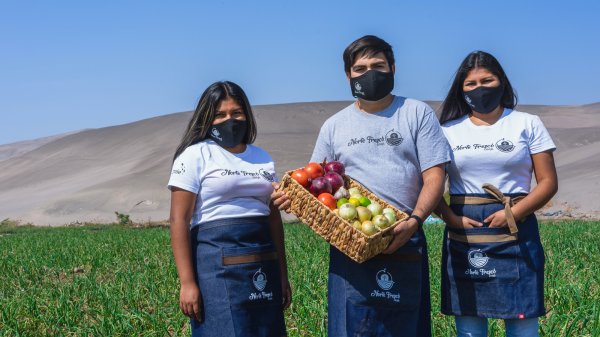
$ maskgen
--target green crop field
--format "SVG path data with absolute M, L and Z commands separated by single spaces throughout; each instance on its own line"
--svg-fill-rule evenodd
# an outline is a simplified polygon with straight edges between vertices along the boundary
M 0 336 L 184 336 L 189 334 L 187 319 L 180 314 L 178 307 L 178 281 L 170 249 L 168 229 L 162 228 L 137 228 L 113 225 L 49 228 L 17 227 L 3 224 L 0 228 Z M 546 254 L 546 306 L 549 312 L 541 321 L 541 336 L 600 336 L 600 222 L 563 221 L 541 224 L 541 232 Z M 289 270 L 294 293 L 292 307 L 287 311 L 286 320 L 289 336 L 326 336 L 326 298 L 328 245 L 303 225 L 289 224 L 285 228 Z M 426 228 L 430 256 L 432 292 L 432 316 L 434 336 L 452 336 L 454 332 L 453 318 L 439 314 L 440 249 L 443 227 L 435 225 Z M 504 336 L 502 321 L 491 321 L 490 336 Z

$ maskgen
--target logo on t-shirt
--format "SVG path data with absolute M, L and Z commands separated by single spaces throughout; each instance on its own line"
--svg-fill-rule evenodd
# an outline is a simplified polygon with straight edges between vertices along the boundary
M 386 133 L 385 139 L 387 144 L 391 146 L 396 146 L 400 145 L 403 141 L 403 137 L 396 131 L 394 131 L 394 128 Z
M 216 138 L 221 141 L 222 141 L 222 137 L 221 137 L 220 133 L 217 128 L 212 128 L 211 133 L 211 135 L 215 138 Z
M 275 174 L 273 174 L 261 168 L 259 171 L 260 175 L 266 180 L 270 182 L 274 182 L 275 180 Z
M 182 174 L 186 172 L 184 163 L 181 163 L 181 165 L 180 169 L 173 169 L 172 173 L 177 174 Z
M 398 146 L 403 142 L 403 138 L 399 133 L 393 129 L 389 131 L 383 136 L 371 136 L 355 138 L 351 138 L 349 142 L 348 141 L 348 146 L 351 146 L 365 144 L 381 146 L 387 144 L 391 146 Z
M 503 138 L 504 139 L 499 140 L 495 145 L 498 150 L 504 152 L 512 152 L 515 147 L 512 142 Z

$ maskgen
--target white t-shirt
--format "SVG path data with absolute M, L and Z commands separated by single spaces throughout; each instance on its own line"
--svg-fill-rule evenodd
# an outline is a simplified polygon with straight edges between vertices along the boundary
M 553 151 L 556 147 L 540 118 L 534 115 L 509 109 L 505 109 L 500 119 L 491 126 L 477 126 L 466 116 L 445 123 L 442 127 L 444 133 L 452 149 L 452 162 L 447 167 L 450 185 L 450 194 L 462 194 L 485 193 L 481 186 L 485 183 L 490 183 L 497 187 L 504 193 L 529 193 L 531 187 L 532 171 L 532 164 L 531 155 L 549 150 Z
M 271 183 L 277 180 L 273 160 L 267 152 L 256 146 L 249 144 L 244 152 L 237 154 L 229 152 L 211 140 L 206 140 L 190 146 L 175 160 L 168 185 L 169 189 L 177 187 L 197 194 L 196 203 L 191 225 L 193 226 L 213 220 L 251 216 L 266 216 L 270 214 L 269 203 L 271 194 L 273 190 Z

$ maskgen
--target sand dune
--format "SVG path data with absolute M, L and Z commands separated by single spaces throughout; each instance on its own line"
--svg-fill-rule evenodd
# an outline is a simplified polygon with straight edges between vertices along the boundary
M 128 124 L 61 135 L 34 142 L 0 145 L 0 220 L 8 218 L 41 225 L 58 225 L 76 222 L 112 222 L 116 220 L 115 211 L 130 214 L 133 220 L 138 222 L 167 220 L 169 210 L 169 193 L 165 186 L 168 179 L 173 152 L 191 115 L 190 111 L 157 117 Z M 559 148 L 556 159 L 560 182 L 560 190 L 551 206 L 541 212 L 547 215 L 600 217 L 600 169 L 600 103 L 590 105 L 566 107 L 534 106 L 519 106 L 520 110 L 538 114 L 548 127 Z M 350 102 L 317 102 L 260 106 L 254 107 L 260 132 L 256 144 L 268 150 L 275 159 L 279 176 L 287 170 L 302 166 L 309 160 L 320 125 L 330 116 Z M 440 102 L 430 102 L 435 109 Z

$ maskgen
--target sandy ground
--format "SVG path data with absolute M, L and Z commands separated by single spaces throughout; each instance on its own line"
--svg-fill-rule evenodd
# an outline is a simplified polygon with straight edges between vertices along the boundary
M 169 192 L 166 187 L 170 172 L 172 156 L 191 114 L 184 112 L 157 117 L 128 124 L 61 135 L 34 141 L 0 145 L 0 219 L 9 219 L 39 225 L 57 225 L 88 222 L 116 222 L 115 211 L 129 214 L 135 222 L 163 221 L 169 218 Z M 559 192 L 549 205 L 538 213 L 545 217 L 600 218 L 600 124 L 600 103 L 591 105 L 562 107 L 540 106 L 520 106 L 519 110 L 538 114 L 549 129 L 558 147 L 555 154 L 560 183 Z M 305 165 L 309 159 L 321 124 L 330 116 L 350 102 L 316 102 L 306 103 L 256 106 L 255 110 L 259 131 L 256 144 L 266 149 L 275 158 L 278 174 Z M 440 105 L 436 102 L 429 102 L 435 109 Z

